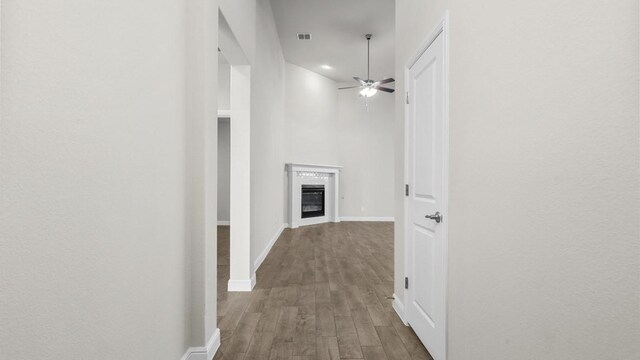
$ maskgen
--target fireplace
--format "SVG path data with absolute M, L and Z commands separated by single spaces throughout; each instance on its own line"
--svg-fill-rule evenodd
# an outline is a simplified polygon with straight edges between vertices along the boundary
M 301 218 L 321 217 L 325 215 L 325 185 L 302 185 L 301 196 Z
M 339 178 L 342 167 L 333 165 L 321 165 L 294 163 L 287 163 L 286 167 L 288 174 L 288 210 L 287 215 L 289 227 L 294 228 L 302 226 L 332 222 L 339 222 Z

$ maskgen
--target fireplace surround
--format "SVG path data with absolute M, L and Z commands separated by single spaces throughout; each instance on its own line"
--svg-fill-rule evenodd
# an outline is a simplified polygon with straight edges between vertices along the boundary
M 296 228 L 300 226 L 316 224 L 328 222 L 339 222 L 338 206 L 339 202 L 339 178 L 341 166 L 288 163 L 286 167 L 288 174 L 288 186 L 289 190 L 288 209 L 288 219 L 290 228 Z

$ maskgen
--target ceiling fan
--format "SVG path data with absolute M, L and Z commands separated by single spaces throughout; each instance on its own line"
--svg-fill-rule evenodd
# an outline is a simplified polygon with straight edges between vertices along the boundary
M 371 97 L 379 91 L 390 93 L 392 93 L 396 90 L 389 88 L 380 86 L 380 85 L 394 82 L 395 80 L 392 78 L 387 78 L 382 80 L 376 81 L 370 79 L 370 68 L 369 64 L 370 52 L 370 40 L 372 36 L 371 34 L 366 34 L 365 36 L 367 40 L 367 80 L 364 80 L 358 77 L 353 77 L 359 84 L 358 86 L 344 87 L 338 89 L 340 90 L 356 88 L 362 88 L 359 95 L 366 97 L 366 98 Z

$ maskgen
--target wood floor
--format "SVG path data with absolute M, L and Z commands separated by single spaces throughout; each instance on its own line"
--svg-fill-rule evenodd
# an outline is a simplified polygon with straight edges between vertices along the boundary
M 214 359 L 235 360 L 317 360 L 352 359 L 383 360 L 432 359 L 412 330 L 404 325 L 391 307 L 391 296 L 393 292 L 393 223 L 344 222 L 317 225 L 285 230 L 257 272 L 257 283 L 252 293 L 226 292 L 229 275 L 229 227 L 221 226 L 218 230 L 218 325 L 221 331 L 222 344 Z

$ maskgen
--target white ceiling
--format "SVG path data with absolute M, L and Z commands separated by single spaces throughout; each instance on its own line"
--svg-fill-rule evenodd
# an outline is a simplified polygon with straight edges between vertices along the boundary
M 365 34 L 371 33 L 371 78 L 377 80 L 388 77 L 394 77 L 394 35 L 395 5 L 394 0 L 271 0 L 272 7 L 285 59 L 289 62 L 326 76 L 340 82 L 353 82 L 352 77 L 356 76 L 366 79 L 366 55 L 367 47 Z M 312 33 L 312 40 L 298 40 L 296 33 Z M 321 65 L 331 65 L 333 69 L 323 69 Z

